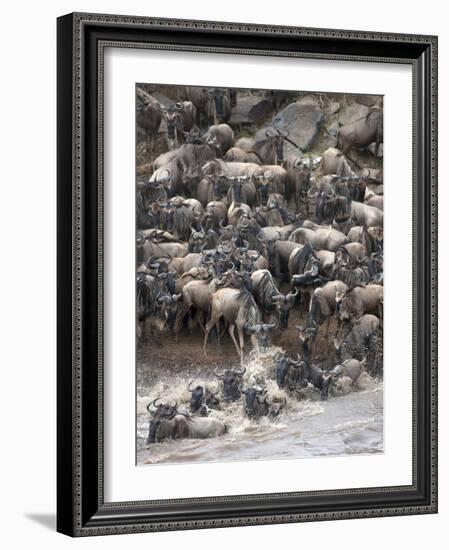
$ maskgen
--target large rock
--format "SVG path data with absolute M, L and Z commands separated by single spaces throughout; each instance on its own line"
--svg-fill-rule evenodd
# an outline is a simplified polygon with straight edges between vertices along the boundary
M 259 123 L 268 117 L 272 112 L 272 103 L 266 99 L 256 96 L 247 96 L 245 97 L 239 97 L 237 106 L 233 108 L 230 120 L 230 124 L 248 124 Z
M 323 117 L 322 109 L 318 103 L 314 98 L 308 96 L 290 104 L 278 113 L 271 122 L 271 126 L 276 129 L 285 130 L 289 132 L 288 138 L 304 151 L 310 150 L 319 134 L 320 127 Z M 284 148 L 284 152 L 285 158 L 290 154 L 299 154 L 298 148 L 286 141 Z M 266 127 L 260 130 L 256 135 L 256 141 L 264 139 L 265 135 Z
M 350 123 L 363 118 L 367 115 L 369 109 L 366 105 L 362 105 L 358 103 L 354 103 L 345 106 L 340 112 L 338 118 L 338 122 L 343 125 Z

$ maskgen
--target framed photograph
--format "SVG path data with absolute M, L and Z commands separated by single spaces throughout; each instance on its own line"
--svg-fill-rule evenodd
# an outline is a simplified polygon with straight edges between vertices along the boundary
M 79 536 L 427 513 L 437 512 L 437 37 L 78 13 L 58 18 L 58 532 Z

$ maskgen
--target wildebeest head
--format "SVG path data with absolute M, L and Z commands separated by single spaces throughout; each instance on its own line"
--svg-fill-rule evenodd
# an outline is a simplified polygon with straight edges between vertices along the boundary
M 219 200 L 223 198 L 226 194 L 228 190 L 227 177 L 223 175 L 217 175 L 212 178 L 212 189 L 214 200 Z
M 198 412 L 202 405 L 205 400 L 205 396 L 204 387 L 200 385 L 195 386 L 192 390 L 191 386 L 193 381 L 190 381 L 188 385 L 188 390 L 191 394 L 190 407 L 190 412 Z
M 188 248 L 189 253 L 200 253 L 205 242 L 206 235 L 202 226 L 201 225 L 199 229 L 192 224 L 191 227 L 191 234 L 189 239 Z
M 325 400 L 329 397 L 331 389 L 338 377 L 342 373 L 323 373 L 321 379 L 321 384 L 320 393 L 321 399 Z
M 297 325 L 294 327 L 298 330 L 299 336 L 299 342 L 303 350 L 304 355 L 306 359 L 309 359 L 310 348 L 314 341 L 316 337 L 318 332 L 318 327 L 314 324 L 312 324 L 307 326 Z
M 175 211 L 173 206 L 169 203 L 163 202 L 158 203 L 161 208 L 161 227 L 169 232 L 173 232 L 174 226 L 174 213 Z
M 325 192 L 315 193 L 316 204 L 315 209 L 315 214 L 318 225 L 326 221 L 330 221 L 334 218 L 335 212 L 335 208 L 336 198 L 334 193 Z
M 166 122 L 167 128 L 167 136 L 169 140 L 174 142 L 176 136 L 176 132 L 177 126 L 179 127 L 184 107 L 183 103 L 178 103 L 166 108 L 162 109 L 162 114 Z
M 273 192 L 273 187 L 274 175 L 271 173 L 265 173 L 258 175 L 253 175 L 252 178 L 253 179 L 260 205 L 264 206 L 267 205 L 269 194 Z
M 231 180 L 231 184 L 232 194 L 233 200 L 236 205 L 240 205 L 241 203 L 242 190 L 242 186 L 246 178 L 237 176 L 235 177 L 228 178 Z
M 261 349 L 267 349 L 271 344 L 271 330 L 277 325 L 274 323 L 269 324 L 261 323 L 247 327 L 247 331 L 256 335 L 258 343 Z
M 173 327 L 176 315 L 178 302 L 182 295 L 181 293 L 172 295 L 160 293 L 157 297 L 157 304 L 159 308 L 159 314 L 161 319 L 165 321 L 170 328 Z
M 195 124 L 191 129 L 191 130 L 187 132 L 183 132 L 184 137 L 186 145 L 187 144 L 196 144 L 198 145 L 203 143 L 201 134 L 200 129 Z
M 286 295 L 281 294 L 275 295 L 271 298 L 276 307 L 278 314 L 280 327 L 285 329 L 288 328 L 289 313 L 295 303 L 296 298 L 298 294 L 297 288 L 294 292 L 290 292 Z
M 149 432 L 147 440 L 147 445 L 152 444 L 157 442 L 157 433 L 161 423 L 163 419 L 171 420 L 177 413 L 178 402 L 173 405 L 162 403 L 156 404 L 161 399 L 157 397 L 153 402 L 148 404 L 146 408 L 149 413 L 150 413 L 151 417 L 149 425 Z
M 223 384 L 223 400 L 226 402 L 235 401 L 239 399 L 241 394 L 239 387 L 240 377 L 246 372 L 246 368 L 240 370 L 232 369 L 227 369 L 222 373 L 217 372 L 215 368 L 214 375 L 222 380 Z
M 286 356 L 282 353 L 280 353 L 275 356 L 276 364 L 276 381 L 279 388 L 284 388 L 286 383 L 287 377 L 290 374 L 289 378 L 299 381 L 300 376 L 300 372 L 298 371 L 295 376 L 291 376 L 291 370 L 298 370 L 301 364 L 300 356 L 297 353 L 297 359 L 295 360 L 290 358 Z
M 353 315 L 355 302 L 355 296 L 351 293 L 347 293 L 341 301 L 338 311 L 339 316 L 342 320 L 346 321 L 351 319 Z
M 245 410 L 245 414 L 250 418 L 254 418 L 268 413 L 268 408 L 267 399 L 264 390 L 260 386 L 256 386 L 251 388 L 240 387 L 240 391 L 244 396 Z
M 230 93 L 227 89 L 214 88 L 216 89 L 209 89 L 208 92 L 210 99 L 214 102 L 215 111 L 218 121 L 223 121 L 225 113 L 224 108 L 225 96 Z

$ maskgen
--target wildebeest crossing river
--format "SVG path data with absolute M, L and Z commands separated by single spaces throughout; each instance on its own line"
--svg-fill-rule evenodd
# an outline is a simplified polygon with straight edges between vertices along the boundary
M 217 438 L 168 440 L 147 446 L 149 415 L 146 409 L 148 402 L 163 394 L 165 399 L 178 401 L 180 410 L 188 411 L 189 393 L 186 389 L 191 378 L 169 372 L 153 385 L 149 394 L 147 386 L 138 388 L 137 411 L 137 465 L 145 464 L 266 459 L 299 458 L 379 453 L 383 452 L 383 382 L 364 375 L 356 391 L 343 383 L 339 389 L 340 394 L 324 402 L 310 387 L 301 400 L 289 399 L 287 407 L 276 418 L 264 417 L 256 421 L 246 418 L 242 400 L 223 406 L 221 410 L 211 412 L 213 416 L 224 421 L 228 428 L 227 433 Z M 270 349 L 260 354 L 253 354 L 247 363 L 246 380 L 256 380 L 273 372 L 272 359 L 278 349 Z M 196 380 L 218 387 L 217 379 L 198 376 Z
M 137 402 L 136 437 L 137 464 L 222 461 L 352 455 L 383 452 L 383 102 L 379 96 L 138 84 L 136 91 L 136 294 Z

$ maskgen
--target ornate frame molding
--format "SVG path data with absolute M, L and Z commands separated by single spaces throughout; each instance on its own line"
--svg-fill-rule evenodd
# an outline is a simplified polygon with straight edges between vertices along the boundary
M 433 36 L 276 26 L 79 13 L 61 17 L 58 22 L 58 127 L 60 148 L 58 152 L 58 277 L 60 289 L 58 293 L 58 400 L 59 404 L 58 449 L 58 531 L 77 536 L 278 523 L 428 513 L 437 512 L 437 160 L 437 38 Z M 413 227 L 416 241 L 424 239 L 422 223 L 428 224 L 428 271 L 414 248 L 414 395 L 417 400 L 417 337 L 417 311 L 424 307 L 426 312 L 428 388 L 429 414 L 426 419 L 428 446 L 426 450 L 429 487 L 426 491 L 426 499 L 401 506 L 406 494 L 423 490 L 414 449 L 413 486 L 318 492 L 256 495 L 260 501 L 298 497 L 341 497 L 348 502 L 346 508 L 329 511 L 314 505 L 312 511 L 302 510 L 290 513 L 250 514 L 212 517 L 154 520 L 148 510 L 155 505 L 185 505 L 186 511 L 192 503 L 242 503 L 255 500 L 254 495 L 216 498 L 114 503 L 104 503 L 102 475 L 102 382 L 103 345 L 102 336 L 103 283 L 102 275 L 103 209 L 102 133 L 103 123 L 103 52 L 105 46 L 277 56 L 288 56 L 411 64 L 413 68 L 414 122 L 414 149 L 413 168 L 414 190 Z M 202 33 L 239 39 L 264 36 L 270 47 L 274 38 L 285 37 L 300 38 L 312 49 L 300 50 L 294 49 L 216 46 L 210 44 L 194 45 L 119 39 L 120 35 L 133 29 L 146 31 L 185 32 L 197 37 Z M 97 457 L 95 473 L 86 463 L 86 446 L 92 443 L 93 434 L 86 438 L 85 422 L 86 398 L 86 287 L 94 289 L 97 302 L 98 328 L 95 362 L 97 366 L 96 388 L 89 377 L 90 395 L 97 394 L 91 408 L 99 415 L 96 430 Z M 86 95 L 94 92 L 97 116 L 94 126 L 98 136 L 96 154 L 92 154 L 94 136 L 86 151 Z M 94 284 L 85 269 L 88 264 L 84 234 L 95 230 L 98 246 L 96 252 L 96 279 Z M 357 506 L 356 496 L 376 494 L 380 491 L 399 497 L 394 505 Z M 343 46 L 346 40 L 365 53 L 332 53 L 314 50 L 326 40 L 339 41 Z M 95 214 L 85 215 L 87 189 L 89 161 L 97 182 Z M 375 44 L 383 44 L 386 50 L 395 43 L 401 55 L 388 56 L 367 52 Z M 107 30 L 110 37 L 106 39 L 95 38 L 95 52 L 87 38 L 88 30 Z M 425 293 L 418 284 L 417 270 L 423 271 L 421 285 L 428 285 L 429 295 L 422 304 L 417 293 Z M 418 212 L 417 191 L 423 192 L 428 202 Z M 416 416 L 419 412 L 414 402 L 414 444 L 418 446 Z M 64 280 L 70 272 L 71 282 L 70 298 L 61 295 L 69 290 Z M 87 490 L 86 481 L 97 481 L 95 489 Z M 69 140 L 65 135 L 68 121 L 73 129 Z M 416 149 L 418 137 L 423 151 Z M 426 183 L 425 193 L 417 187 Z M 97 80 L 93 90 L 93 70 Z M 87 162 L 86 153 L 94 157 Z M 425 159 L 417 160 L 424 151 Z M 63 67 L 70 60 L 71 67 Z

